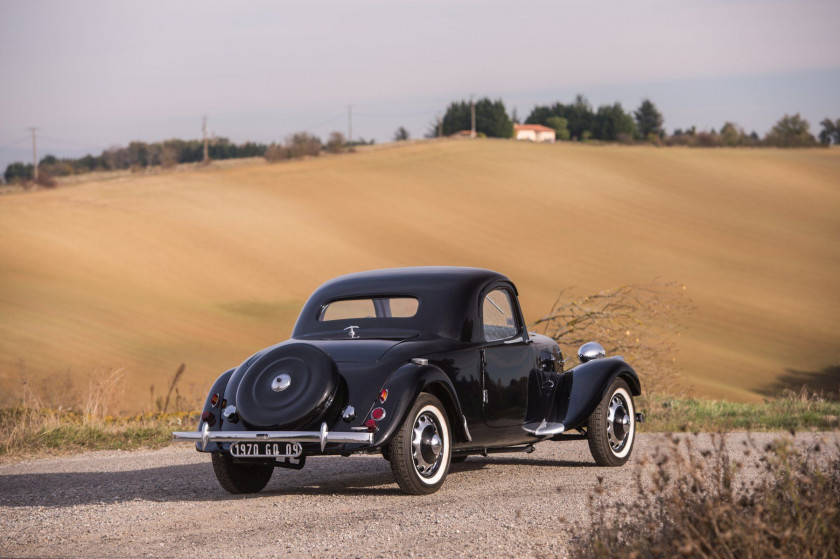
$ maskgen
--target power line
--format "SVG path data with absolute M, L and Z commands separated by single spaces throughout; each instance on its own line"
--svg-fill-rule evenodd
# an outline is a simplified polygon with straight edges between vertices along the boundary
M 29 136 L 27 136 L 16 141 L 0 146 L 0 148 L 5 148 L 14 146 L 14 145 L 22 143 L 26 141 L 29 141 Z

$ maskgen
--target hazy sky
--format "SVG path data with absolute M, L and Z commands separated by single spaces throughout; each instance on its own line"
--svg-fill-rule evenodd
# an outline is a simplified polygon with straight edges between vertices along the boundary
M 0 1 L 0 165 L 31 157 L 27 126 L 40 126 L 39 154 L 77 155 L 134 139 L 153 141 L 173 137 L 199 137 L 202 114 L 208 114 L 210 130 L 234 140 L 273 141 L 303 128 L 324 137 L 333 129 L 347 131 L 347 105 L 353 104 L 353 135 L 385 142 L 401 124 L 420 137 L 450 100 L 484 95 L 501 99 L 523 119 L 534 105 L 570 100 L 580 91 L 595 105 L 617 101 L 632 109 L 649 96 L 663 112 L 668 130 L 693 125 L 719 128 L 726 119 L 763 134 L 782 114 L 798 112 L 810 120 L 815 133 L 822 117 L 840 118 L 840 1 L 666 0 L 480 2 L 428 1 L 261 2 L 175 1 Z

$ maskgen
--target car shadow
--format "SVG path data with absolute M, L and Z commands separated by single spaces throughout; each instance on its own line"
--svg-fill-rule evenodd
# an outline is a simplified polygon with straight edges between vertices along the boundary
M 9 507 L 65 507 L 89 504 L 112 504 L 137 500 L 157 502 L 203 502 L 290 495 L 356 495 L 397 496 L 402 494 L 395 482 L 389 464 L 384 460 L 367 459 L 363 465 L 360 460 L 324 456 L 311 461 L 303 471 L 276 469 L 271 481 L 262 492 L 252 495 L 229 495 L 218 485 L 210 462 L 193 464 L 164 466 L 112 472 L 29 473 L 0 475 L 0 506 Z M 592 467 L 594 463 L 573 461 L 534 459 L 526 457 L 474 456 L 461 463 L 450 465 L 451 479 L 491 466 L 512 466 L 519 465 L 565 467 Z

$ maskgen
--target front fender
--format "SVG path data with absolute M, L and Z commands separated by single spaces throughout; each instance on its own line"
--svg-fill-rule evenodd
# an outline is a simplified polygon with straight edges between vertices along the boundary
M 208 394 L 202 412 L 209 412 L 214 415 L 215 419 L 211 428 L 213 432 L 221 429 L 222 420 L 221 413 L 223 409 L 222 402 L 220 401 L 215 408 L 211 405 L 211 399 L 214 394 L 219 394 L 221 400 L 224 397 L 226 387 L 235 369 L 230 369 L 218 377 L 211 388 Z M 217 450 L 215 442 L 203 450 L 206 452 Z M 196 443 L 196 449 L 202 451 L 200 443 Z M 201 429 L 201 425 L 199 425 L 199 430 Z
M 461 404 L 451 380 L 441 369 L 432 365 L 424 365 L 406 364 L 399 368 L 387 379 L 383 388 L 388 390 L 388 398 L 382 406 L 386 411 L 386 417 L 390 417 L 390 421 L 380 423 L 380 429 L 375 433 L 373 446 L 380 447 L 388 443 L 395 433 L 402 425 L 417 397 L 423 392 L 428 392 L 434 395 L 441 401 L 450 420 L 453 437 L 456 441 L 469 441 L 470 437 L 465 424 Z
M 571 375 L 571 382 L 565 382 L 559 398 L 566 400 L 567 410 L 563 422 L 567 430 L 574 429 L 584 424 L 592 413 L 615 378 L 620 377 L 627 381 L 634 396 L 641 395 L 641 388 L 638 376 L 631 366 L 618 356 L 613 358 L 596 359 L 580 365 L 565 374 Z

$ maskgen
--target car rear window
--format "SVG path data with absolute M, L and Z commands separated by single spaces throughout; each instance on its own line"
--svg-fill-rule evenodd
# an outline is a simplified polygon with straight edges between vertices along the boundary
M 409 318 L 415 316 L 420 302 L 414 297 L 377 297 L 375 298 L 347 299 L 334 301 L 322 306 L 319 321 L 328 321 L 371 318 Z

